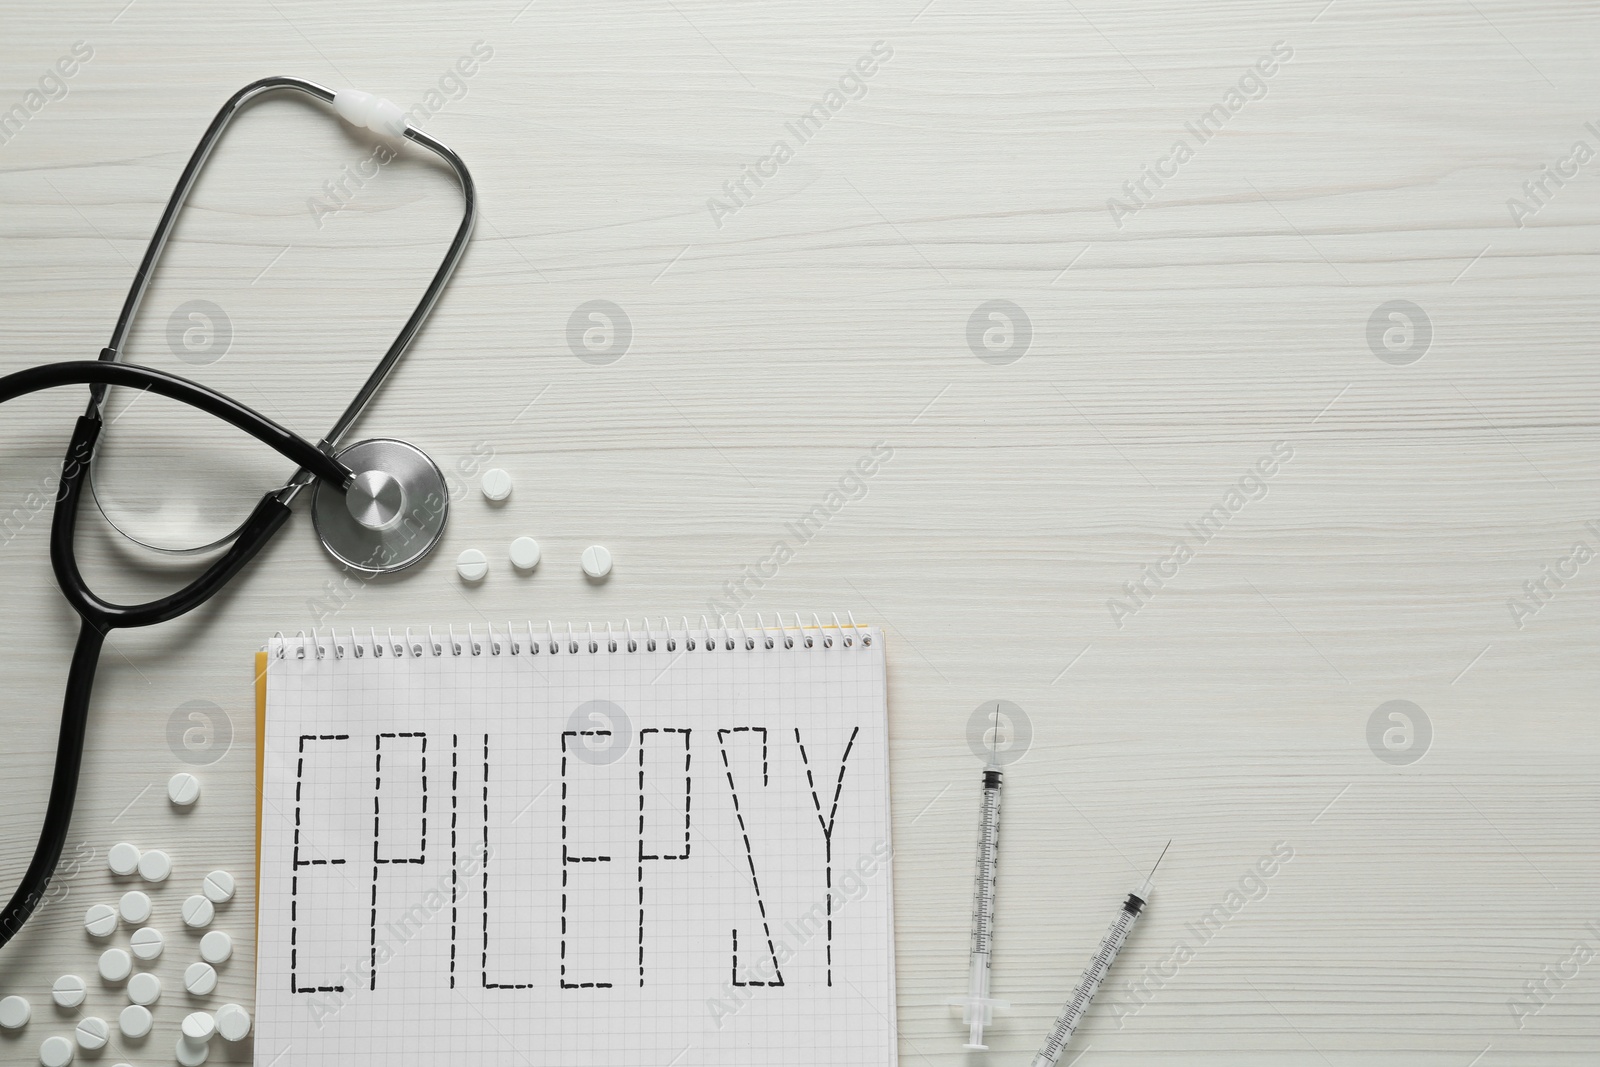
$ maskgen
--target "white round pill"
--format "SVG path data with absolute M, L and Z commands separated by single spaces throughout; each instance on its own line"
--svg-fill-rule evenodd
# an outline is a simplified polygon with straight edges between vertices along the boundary
M 119 875 L 130 875 L 136 872 L 141 853 L 137 847 L 127 842 L 121 842 L 112 846 L 108 852 L 108 866 L 113 873 Z
M 505 499 L 510 495 L 512 488 L 512 479 L 508 472 L 499 468 L 492 468 L 484 473 L 481 482 L 482 493 L 489 499 L 493 501 L 500 501 Z
M 209 1012 L 198 1011 L 186 1015 L 182 1022 L 181 1027 L 184 1036 L 195 1042 L 201 1042 L 208 1041 L 216 1031 L 215 1019 Z
M 128 981 L 127 990 L 130 1001 L 135 1004 L 147 1006 L 159 1000 L 162 990 L 162 985 L 158 976 L 149 972 L 141 972 L 132 976 Z
M 72 1061 L 74 1057 L 74 1045 L 67 1039 L 60 1036 L 51 1036 L 41 1043 L 39 1054 L 39 1058 L 43 1067 L 67 1067 Z
M 169 799 L 172 803 L 181 807 L 187 807 L 193 804 L 199 797 L 201 788 L 199 779 L 194 775 L 187 772 L 181 772 L 169 778 L 168 789 Z
M 225 1040 L 232 1042 L 240 1041 L 249 1034 L 251 1026 L 250 1014 L 241 1005 L 229 1003 L 222 1006 L 216 1012 L 217 1033 Z
M 143 892 L 134 890 L 124 894 L 119 902 L 118 910 L 123 921 L 136 926 L 141 924 L 149 919 L 151 912 L 151 901 L 148 895 Z
M 591 578 L 601 578 L 609 574 L 612 564 L 612 558 L 610 552 L 602 546 L 592 545 L 585 549 L 581 556 L 582 569 Z
M 229 959 L 232 951 L 232 941 L 229 935 L 222 931 L 214 930 L 204 935 L 201 940 L 200 949 L 202 959 L 213 964 L 219 964 Z
M 124 980 L 131 974 L 132 961 L 127 951 L 119 948 L 107 949 L 99 958 L 99 971 L 103 979 L 112 982 L 119 982 Z
M 85 928 L 90 935 L 97 937 L 109 936 L 116 929 L 117 921 L 117 910 L 109 905 L 103 904 L 96 904 L 87 909 L 85 917 Z
M 202 895 L 196 894 L 185 899 L 182 906 L 182 915 L 184 923 L 192 928 L 202 928 L 209 925 L 214 916 L 214 905 L 208 898 Z
M 151 927 L 144 927 L 134 932 L 130 938 L 130 949 L 133 955 L 142 960 L 150 961 L 161 956 L 164 946 L 164 939 L 159 930 Z
M 76 1026 L 75 1033 L 78 1046 L 86 1050 L 97 1050 L 105 1046 L 109 1037 L 109 1026 L 102 1018 L 89 1016 L 80 1020 Z
M 165 881 L 170 875 L 172 867 L 170 856 L 162 850 L 152 850 L 141 854 L 138 864 L 138 871 L 141 878 L 147 881 L 159 883 Z
M 151 1031 L 153 1023 L 153 1014 L 143 1005 L 132 1004 L 123 1009 L 119 1017 L 119 1028 L 123 1035 L 132 1038 L 142 1038 Z
M 205 896 L 214 903 L 222 903 L 231 899 L 235 892 L 235 880 L 229 872 L 222 870 L 214 870 L 207 875 L 204 882 L 203 891 Z
M 457 565 L 459 575 L 463 580 L 474 582 L 482 580 L 488 572 L 487 558 L 482 552 L 476 549 L 466 549 L 458 556 Z
M 176 1047 L 176 1058 L 183 1067 L 198 1067 L 205 1062 L 209 1054 L 209 1044 L 205 1042 L 195 1042 L 184 1036 L 179 1036 Z
M 511 543 L 509 551 L 510 559 L 514 566 L 522 570 L 528 570 L 533 568 L 538 564 L 541 554 L 539 543 L 531 537 L 523 536 L 517 538 Z
M 82 1004 L 85 998 L 85 984 L 82 978 L 69 974 L 59 977 L 55 982 L 52 989 L 52 998 L 57 1005 L 68 1008 L 73 1008 Z
M 209 963 L 201 962 L 194 962 L 184 971 L 184 984 L 187 991 L 195 996 L 206 996 L 213 992 L 217 984 L 217 973 Z
M 0 1000 L 0 1028 L 11 1029 L 18 1029 L 26 1025 L 31 1016 L 31 1003 L 21 996 L 11 995 Z

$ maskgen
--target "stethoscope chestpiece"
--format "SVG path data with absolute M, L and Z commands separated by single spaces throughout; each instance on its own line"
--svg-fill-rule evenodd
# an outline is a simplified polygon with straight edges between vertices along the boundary
M 409 567 L 429 553 L 442 536 L 448 514 L 449 492 L 441 471 L 426 454 L 414 446 L 398 440 L 377 438 L 357 442 L 340 451 L 335 458 L 355 472 L 355 480 L 346 491 L 319 480 L 311 504 L 314 527 L 325 549 L 343 566 L 366 575 L 393 573 Z

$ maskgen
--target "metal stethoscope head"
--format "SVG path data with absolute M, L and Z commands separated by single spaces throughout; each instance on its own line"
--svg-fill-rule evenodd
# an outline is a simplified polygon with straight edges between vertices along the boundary
M 475 221 L 475 188 L 467 168 L 455 151 L 407 123 L 403 112 L 391 102 L 354 90 L 335 91 L 307 80 L 282 76 L 262 79 L 239 90 L 219 109 L 181 174 L 141 262 L 101 360 L 117 361 L 155 268 L 194 183 L 216 143 L 239 109 L 258 97 L 279 90 L 294 90 L 330 104 L 348 122 L 387 136 L 400 137 L 430 150 L 451 168 L 461 187 L 464 203 L 462 219 L 442 260 L 413 311 L 368 378 L 317 446 L 352 469 L 356 476 L 348 491 L 318 479 L 302 467 L 279 489 L 279 499 L 287 505 L 313 482 L 312 518 L 320 541 L 341 565 L 368 575 L 398 571 L 424 558 L 441 539 L 448 511 L 449 491 L 440 469 L 419 448 L 397 440 L 371 439 L 340 447 L 345 434 L 398 363 L 434 305 L 465 250 Z M 108 523 L 131 541 L 156 551 L 177 555 L 209 553 L 236 541 L 248 524 L 248 517 L 232 530 L 203 544 L 174 546 L 137 532 L 96 489 L 92 467 L 88 478 L 90 494 Z M 108 391 L 103 385 L 94 389 L 93 409 L 98 413 Z

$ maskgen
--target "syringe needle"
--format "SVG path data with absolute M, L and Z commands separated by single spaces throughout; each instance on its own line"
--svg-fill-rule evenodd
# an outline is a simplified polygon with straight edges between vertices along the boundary
M 1147 877 L 1146 882 L 1151 881 L 1156 870 L 1159 866 L 1167 851 L 1170 847 L 1171 839 L 1169 839 Z
M 989 766 L 993 768 L 998 768 L 997 753 L 999 726 L 1000 702 L 996 701 L 994 716 L 991 732 L 991 758 Z

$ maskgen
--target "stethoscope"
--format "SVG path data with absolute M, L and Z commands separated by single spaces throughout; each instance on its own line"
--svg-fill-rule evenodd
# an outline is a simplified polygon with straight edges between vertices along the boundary
M 111 629 L 152 625 L 174 619 L 204 604 L 237 575 L 289 519 L 292 500 L 315 482 L 311 507 L 314 526 L 325 548 L 339 563 L 367 575 L 399 571 L 426 556 L 442 537 L 450 496 L 442 473 L 423 451 L 405 442 L 375 438 L 340 448 L 341 440 L 402 357 L 461 258 L 475 220 L 474 182 L 459 156 L 438 140 L 407 124 L 400 107 L 353 89 L 336 92 L 302 78 L 270 77 L 245 85 L 220 108 L 185 166 L 141 262 L 109 341 L 96 360 L 48 364 L 0 377 L 0 404 L 27 393 L 67 385 L 89 385 L 92 399 L 76 422 L 63 463 L 50 537 L 51 563 L 61 590 L 82 621 L 66 686 L 53 780 L 43 829 L 23 880 L 0 916 L 0 947 L 9 942 L 43 899 L 67 837 L 82 757 L 91 691 L 102 644 Z M 315 445 L 240 402 L 191 380 L 116 361 L 150 279 L 189 192 L 220 135 L 241 107 L 265 93 L 293 89 L 331 105 L 352 124 L 417 143 L 443 159 L 455 173 L 464 195 L 464 214 L 443 260 L 396 338 L 324 438 Z M 103 425 L 102 410 L 110 385 L 139 389 L 180 401 L 248 433 L 298 465 L 286 485 L 265 494 L 242 524 L 220 542 L 228 548 L 188 585 L 161 598 L 130 606 L 105 600 L 88 587 L 79 570 L 74 546 L 77 512 Z

